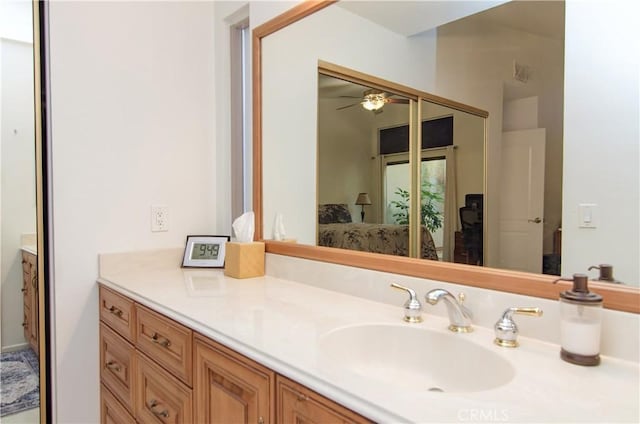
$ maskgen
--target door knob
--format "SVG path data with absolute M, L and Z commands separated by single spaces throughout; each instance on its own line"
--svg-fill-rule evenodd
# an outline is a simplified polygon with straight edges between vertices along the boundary
M 542 222 L 542 219 L 539 217 L 534 218 L 536 219 L 528 219 L 528 222 L 536 223 L 537 224 Z

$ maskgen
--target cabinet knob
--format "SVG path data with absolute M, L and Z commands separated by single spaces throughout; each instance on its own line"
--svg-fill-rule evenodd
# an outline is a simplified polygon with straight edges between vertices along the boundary
M 297 400 L 301 402 L 306 401 L 309 399 L 308 396 L 307 396 L 302 393 L 298 392 L 297 396 Z
M 168 348 L 171 344 L 170 340 L 166 338 L 160 337 L 159 334 L 154 332 L 154 333 L 151 338 L 152 342 L 160 345 L 166 348 Z
M 119 372 L 121 369 L 120 365 L 113 361 L 110 361 L 105 364 L 107 368 L 108 368 L 114 371 Z
M 151 399 L 147 404 L 148 409 L 155 415 L 159 417 L 167 418 L 169 417 L 169 413 L 167 409 L 160 411 L 155 408 L 160 405 L 159 404 L 155 399 Z
M 116 307 L 112 305 L 108 310 L 109 310 L 109 312 L 117 316 L 118 317 L 122 317 L 123 313 L 122 310 L 121 310 Z
M 262 416 L 260 416 L 258 420 L 258 424 L 264 424 L 264 420 Z

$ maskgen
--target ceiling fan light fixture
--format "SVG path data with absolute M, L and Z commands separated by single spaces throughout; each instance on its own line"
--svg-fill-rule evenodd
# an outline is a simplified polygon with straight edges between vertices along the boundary
M 362 107 L 367 110 L 372 111 L 378 110 L 384 106 L 385 102 L 385 97 L 383 93 L 371 93 L 364 96 L 362 103 Z

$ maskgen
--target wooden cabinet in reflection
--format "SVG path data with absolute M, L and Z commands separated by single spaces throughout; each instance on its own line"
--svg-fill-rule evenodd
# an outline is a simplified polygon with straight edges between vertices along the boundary
M 37 264 L 37 255 L 23 251 L 22 254 L 23 280 L 23 286 L 21 290 L 23 294 L 23 307 L 24 315 L 22 324 L 25 338 L 32 350 L 38 355 L 39 349 L 39 337 L 38 333 L 39 323 L 39 308 L 38 287 Z

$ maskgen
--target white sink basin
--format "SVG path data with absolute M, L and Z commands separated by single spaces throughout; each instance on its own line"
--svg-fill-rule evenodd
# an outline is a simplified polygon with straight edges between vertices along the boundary
M 372 324 L 345 327 L 334 330 L 322 336 L 319 341 L 322 360 L 329 360 L 333 367 L 355 374 L 362 377 L 410 391 L 475 392 L 493 389 L 509 382 L 515 376 L 515 371 L 509 362 L 490 350 L 465 339 L 465 334 L 445 334 L 421 328 L 399 325 Z

